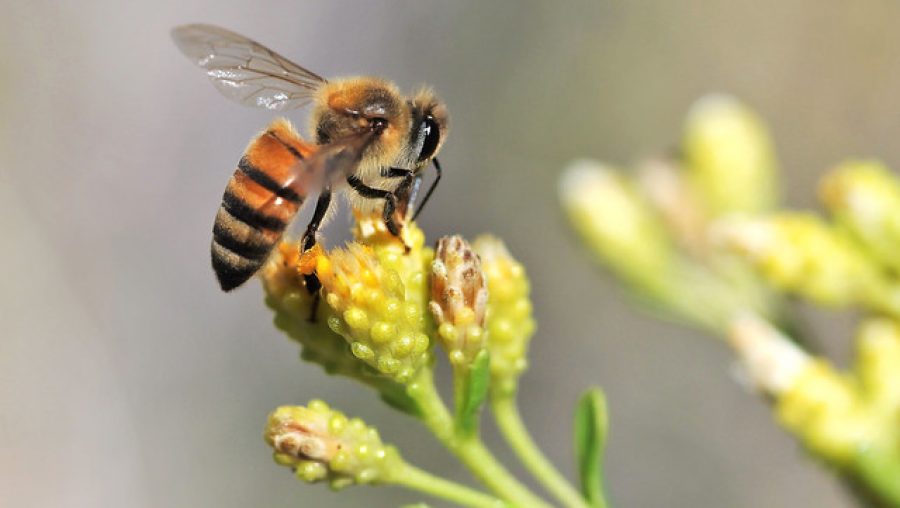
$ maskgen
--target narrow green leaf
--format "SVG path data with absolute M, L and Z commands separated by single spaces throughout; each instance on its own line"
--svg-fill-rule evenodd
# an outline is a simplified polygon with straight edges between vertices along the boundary
M 606 401 L 604 393 L 598 388 L 591 388 L 581 398 L 577 406 L 574 419 L 574 439 L 575 451 L 582 492 L 585 498 L 592 506 L 599 507 L 606 506 L 603 491 L 603 477 L 602 456 L 605 448 L 608 430 L 608 421 Z
M 475 358 L 465 374 L 463 379 L 458 383 L 456 424 L 459 432 L 464 436 L 470 436 L 474 434 L 478 427 L 480 409 L 488 393 L 490 378 L 489 354 L 487 350 L 482 350 Z

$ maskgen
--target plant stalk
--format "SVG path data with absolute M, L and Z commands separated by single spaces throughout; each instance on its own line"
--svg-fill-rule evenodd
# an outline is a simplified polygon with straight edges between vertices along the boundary
M 568 508 L 585 508 L 589 506 L 577 490 L 573 487 L 544 455 L 534 441 L 523 422 L 517 406 L 514 394 L 492 394 L 491 405 L 495 419 L 500 430 L 510 447 L 529 471 L 551 494 Z
M 405 464 L 403 469 L 398 472 L 396 484 L 414 490 L 464 506 L 472 508 L 505 508 L 509 505 L 500 499 L 434 475 L 409 464 Z
M 477 433 L 470 437 L 463 437 L 457 434 L 453 418 L 437 391 L 433 379 L 433 371 L 429 368 L 423 368 L 408 388 L 410 396 L 418 402 L 422 410 L 422 421 L 444 446 L 456 456 L 472 473 L 476 478 L 496 495 L 504 499 L 514 506 L 520 508 L 550 508 L 550 506 L 520 483 L 491 453 L 484 445 Z

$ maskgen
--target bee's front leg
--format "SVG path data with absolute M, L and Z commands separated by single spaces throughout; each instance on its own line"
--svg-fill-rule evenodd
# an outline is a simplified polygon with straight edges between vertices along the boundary
M 417 177 L 414 171 L 409 169 L 393 167 L 382 168 L 381 176 L 387 178 L 403 179 L 393 192 L 397 200 L 397 206 L 401 209 L 403 219 L 408 220 L 411 214 L 415 194 L 411 193 Z
M 385 203 L 383 211 L 383 218 L 385 225 L 390 233 L 402 241 L 401 232 L 400 228 L 396 221 L 394 214 L 398 204 L 398 199 L 394 192 L 382 189 L 373 188 L 366 185 L 355 175 L 351 175 L 346 179 L 351 188 L 365 198 L 376 199 L 384 199 Z M 411 248 L 403 242 L 407 253 Z

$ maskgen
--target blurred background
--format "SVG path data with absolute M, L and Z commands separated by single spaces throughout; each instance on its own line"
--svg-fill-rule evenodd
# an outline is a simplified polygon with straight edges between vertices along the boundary
M 556 197 L 557 175 L 570 158 L 590 156 L 623 165 L 674 145 L 690 102 L 706 92 L 735 93 L 770 122 L 783 164 L 785 201 L 794 206 L 814 206 L 814 182 L 828 167 L 847 157 L 876 156 L 900 168 L 900 30 L 900 4 L 885 0 L 860 1 L 548 2 L 329 1 L 223 2 L 7 2 L 0 23 L 0 221 L 5 240 L 0 257 L 0 506 L 76 507 L 397 506 L 420 498 L 394 488 L 352 488 L 336 496 L 324 486 L 305 486 L 273 462 L 260 434 L 267 413 L 278 405 L 320 398 L 375 425 L 412 463 L 466 482 L 467 473 L 415 423 L 385 407 L 366 389 L 298 361 L 297 347 L 274 329 L 257 283 L 228 295 L 220 293 L 209 265 L 210 228 L 223 188 L 248 140 L 274 116 L 226 101 L 174 47 L 167 32 L 178 23 L 210 22 L 244 33 L 323 75 L 376 74 L 394 79 L 405 90 L 430 82 L 449 104 L 454 126 L 441 156 L 446 177 L 420 221 L 431 240 L 448 233 L 500 235 L 530 271 L 539 329 L 521 390 L 524 416 L 546 453 L 571 476 L 570 411 L 586 385 L 602 385 L 610 398 L 612 431 L 606 462 L 611 501 L 618 507 L 853 507 L 843 488 L 773 424 L 766 405 L 731 379 L 731 353 L 723 343 L 697 332 L 657 321 L 634 307 L 610 277 L 592 264 L 563 219 Z M 811 315 L 812 324 L 836 358 L 847 357 L 849 331 L 842 319 Z M 345 209 L 325 232 L 332 246 L 347 237 Z M 503 458 L 510 456 L 489 425 L 485 432 Z M 305 110 L 287 116 L 305 126 Z

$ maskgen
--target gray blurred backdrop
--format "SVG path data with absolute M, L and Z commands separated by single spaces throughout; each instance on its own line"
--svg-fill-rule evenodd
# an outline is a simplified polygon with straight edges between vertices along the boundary
M 688 104 L 706 91 L 734 92 L 769 119 L 784 164 L 786 199 L 792 205 L 813 205 L 815 180 L 830 165 L 848 156 L 878 156 L 900 167 L 900 30 L 900 6 L 893 1 L 515 2 L 360 1 L 32 2 L 5 0 L 0 27 L 0 220 L 3 231 L 0 311 L 0 505 L 12 507 L 397 506 L 420 497 L 395 488 L 352 488 L 336 496 L 325 487 L 303 485 L 272 461 L 260 434 L 265 417 L 275 406 L 319 397 L 374 424 L 416 464 L 466 482 L 467 475 L 419 426 L 385 407 L 365 389 L 298 361 L 297 348 L 272 327 L 257 283 L 227 296 L 218 290 L 209 265 L 210 227 L 225 184 L 249 138 L 272 119 L 272 114 L 239 106 L 222 98 L 170 42 L 169 28 L 185 22 L 211 22 L 250 35 L 325 76 L 368 73 L 390 77 L 405 89 L 431 82 L 450 105 L 454 127 L 442 155 L 446 178 L 420 222 L 431 239 L 449 233 L 501 235 L 531 272 L 539 328 L 522 388 L 524 417 L 549 456 L 571 475 L 570 410 L 583 387 L 599 383 L 609 396 L 613 420 L 607 467 L 610 496 L 617 507 L 852 507 L 842 488 L 773 425 L 765 405 L 731 380 L 729 352 L 721 342 L 636 311 L 608 275 L 591 264 L 562 219 L 555 192 L 559 171 L 570 158 L 589 156 L 625 164 L 676 142 Z M 846 320 L 810 316 L 838 359 L 847 356 Z M 326 232 L 331 244 L 344 239 L 348 221 L 343 212 Z M 489 425 L 485 432 L 502 457 L 510 457 Z M 288 116 L 305 126 L 303 111 Z

